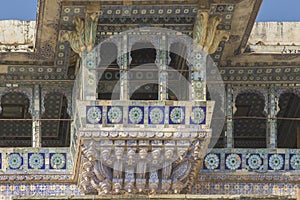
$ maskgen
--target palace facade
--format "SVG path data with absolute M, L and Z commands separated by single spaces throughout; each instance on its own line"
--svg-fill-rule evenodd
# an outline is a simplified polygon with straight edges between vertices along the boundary
M 25 21 L 0 21 L 0 104 L 0 199 L 127 199 L 151 198 L 156 199 L 216 199 L 220 198 L 251 199 L 296 199 L 300 186 L 300 41 L 300 22 L 255 22 L 262 0 L 165 0 L 161 1 L 113 0 L 38 0 L 37 22 Z

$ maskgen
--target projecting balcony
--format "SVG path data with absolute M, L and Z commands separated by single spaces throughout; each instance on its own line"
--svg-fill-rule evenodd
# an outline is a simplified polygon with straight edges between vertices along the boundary
M 197 101 L 77 101 L 75 123 L 78 128 L 73 139 L 73 145 L 80 144 L 82 150 L 80 154 L 80 165 L 83 166 L 80 170 L 79 183 L 81 187 L 86 194 L 96 193 L 100 194 L 113 193 L 121 193 L 125 191 L 131 193 L 147 192 L 148 193 L 167 193 L 170 191 L 177 193 L 188 190 L 195 177 L 190 175 L 199 171 L 201 161 L 205 154 L 210 138 L 210 124 L 213 108 L 213 102 Z M 76 146 L 73 147 L 75 153 Z M 95 175 L 91 175 L 91 170 Z

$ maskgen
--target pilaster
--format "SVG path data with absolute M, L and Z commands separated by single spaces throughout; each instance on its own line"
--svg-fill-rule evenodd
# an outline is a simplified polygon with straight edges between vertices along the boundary
M 226 136 L 227 138 L 227 148 L 233 148 L 234 144 L 233 137 L 233 100 L 234 102 L 233 95 L 233 89 L 231 84 L 228 84 L 227 87 L 227 110 L 226 108 L 227 116 L 226 120 L 227 126 Z
M 38 85 L 34 85 L 33 92 L 33 107 L 32 120 L 33 118 L 32 125 L 32 147 L 41 147 L 42 142 L 41 127 L 41 120 L 40 122 L 41 116 L 41 108 L 40 101 L 41 103 L 40 92 L 40 86 Z

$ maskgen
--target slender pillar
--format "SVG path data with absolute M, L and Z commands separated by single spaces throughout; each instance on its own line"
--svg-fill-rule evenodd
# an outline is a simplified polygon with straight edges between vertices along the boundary
M 40 99 L 41 101 L 40 94 L 40 86 L 38 85 L 34 85 L 33 92 L 33 107 L 32 120 L 33 118 L 32 125 L 32 147 L 41 147 L 42 142 L 41 139 L 41 122 L 40 120 L 41 116 L 40 109 L 41 111 Z
M 193 60 L 193 64 L 192 68 L 193 70 L 191 79 L 192 85 L 192 93 L 189 97 L 193 100 L 206 100 L 206 60 L 207 56 L 205 53 L 196 51 L 197 52 L 193 52 L 194 56 Z
M 270 85 L 269 94 L 269 102 L 270 100 L 269 107 L 268 122 L 269 136 L 270 138 L 268 144 L 268 148 L 276 148 L 277 146 L 277 120 L 276 116 L 277 112 L 277 107 L 278 101 L 276 93 L 276 89 L 274 84 L 272 84 Z
M 234 102 L 232 92 L 232 86 L 233 85 L 229 84 L 227 86 L 227 102 L 226 100 L 227 106 L 227 110 L 226 108 L 227 116 L 227 129 L 226 133 L 227 139 L 227 148 L 233 148 L 234 144 L 233 137 L 233 100 Z
M 93 51 L 88 53 L 86 52 L 83 53 L 82 61 L 81 65 L 82 69 L 82 82 L 83 82 L 82 86 L 83 100 L 96 100 L 97 96 L 97 80 L 96 61 L 96 53 Z
M 161 49 L 157 50 L 157 56 L 159 59 L 159 64 L 158 62 L 159 68 L 159 100 L 167 100 L 168 95 L 167 93 L 168 89 L 167 91 L 168 85 L 167 87 L 168 82 L 167 80 L 168 74 L 166 70 L 167 70 L 167 48 L 166 35 L 162 35 L 160 43 L 160 48 Z
M 127 34 L 125 34 L 122 39 L 122 42 L 121 47 L 122 45 L 121 52 L 121 62 L 120 69 L 121 67 L 120 74 L 120 99 L 123 100 L 128 100 L 130 99 L 129 95 L 128 72 L 128 53 L 129 51 L 127 50 L 128 46 L 128 38 Z

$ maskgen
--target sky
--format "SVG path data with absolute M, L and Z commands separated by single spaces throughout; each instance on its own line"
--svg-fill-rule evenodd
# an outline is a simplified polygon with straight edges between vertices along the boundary
M 300 0 L 264 0 L 264 1 L 258 16 L 257 21 L 300 21 L 300 10 L 299 12 L 300 4 Z M 0 0 L 0 20 L 14 19 L 23 20 L 36 20 L 37 0 Z

